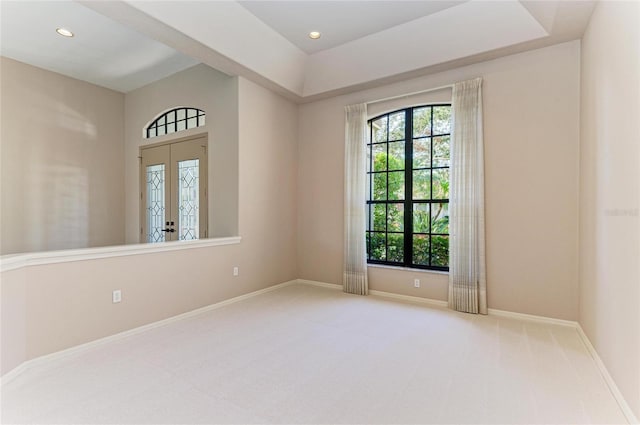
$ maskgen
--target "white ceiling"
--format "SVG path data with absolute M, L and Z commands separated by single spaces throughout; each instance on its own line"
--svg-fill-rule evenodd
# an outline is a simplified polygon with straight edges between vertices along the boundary
M 0 55 L 121 92 L 127 92 L 197 64 L 195 60 L 73 1 L 4 1 L 0 2 Z M 71 38 L 62 37 L 54 31 L 60 26 L 73 30 L 75 36 Z
M 49 2 L 0 2 L 2 19 L 0 53 L 5 56 L 121 91 L 126 92 L 200 62 L 205 63 L 230 75 L 242 75 L 297 101 L 306 101 L 382 84 L 582 37 L 595 1 L 534 0 L 408 1 L 321 1 L 109 0 L 105 1 L 79 0 Z M 55 26 L 67 25 L 78 35 L 69 41 L 55 34 Z M 322 31 L 321 39 L 314 41 L 306 37 L 311 30 Z
M 339 1 L 332 0 L 314 1 L 271 1 L 239 0 L 239 4 L 305 52 L 310 54 L 346 43 L 357 39 L 463 3 L 469 0 L 447 1 L 387 1 L 383 0 Z M 320 39 L 313 40 L 308 37 L 310 31 L 319 31 L 322 35 Z

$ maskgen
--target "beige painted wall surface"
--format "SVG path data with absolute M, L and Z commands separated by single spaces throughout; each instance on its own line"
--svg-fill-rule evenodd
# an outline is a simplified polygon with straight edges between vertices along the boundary
M 232 268 L 241 258 L 241 245 L 226 246 L 178 251 L 29 267 L 26 271 L 26 360 L 31 359 L 139 326 L 167 318 L 262 287 L 259 281 L 250 281 L 255 274 L 249 270 L 241 270 L 245 276 L 232 279 Z M 122 289 L 122 302 L 114 305 L 110 299 L 114 289 Z
M 1 57 L 1 155 L 1 254 L 112 245 L 124 243 L 123 153 L 124 149 L 124 94 Z
M 205 65 L 198 65 L 128 93 L 125 97 L 126 131 L 126 145 L 124 154 L 126 190 L 126 243 L 140 243 L 139 189 L 139 147 L 165 141 L 208 132 L 209 198 L 209 209 L 208 213 L 209 235 L 213 237 L 234 236 L 238 234 L 238 91 L 236 78 L 230 77 Z M 206 126 L 148 139 L 143 138 L 143 129 L 160 114 L 175 107 L 196 107 L 206 112 Z
M 485 141 L 488 302 L 490 308 L 575 320 L 578 316 L 577 209 L 578 195 L 580 44 L 575 41 L 490 61 L 379 88 L 302 105 L 300 109 L 298 243 L 299 278 L 341 284 L 343 249 L 342 238 L 343 228 L 344 106 L 440 86 L 479 76 L 483 77 Z M 370 268 L 369 275 L 372 289 L 445 300 L 447 279 L 432 273 Z M 423 276 L 422 288 L 412 288 L 415 275 Z
M 284 282 L 297 277 L 296 255 L 297 191 L 297 133 L 298 111 L 297 105 L 252 82 L 243 78 L 239 78 L 240 172 L 239 191 L 240 212 L 239 227 L 243 242 L 252 247 L 243 259 L 243 263 L 251 269 L 264 276 L 274 283 Z
M 0 370 L 2 374 L 14 368 L 24 361 L 26 357 L 26 287 L 25 283 L 24 270 L 16 270 L 2 273 L 1 279 L 0 302 Z
M 239 135 L 240 228 L 242 239 L 241 244 L 27 267 L 23 270 L 5 272 L 0 276 L 3 312 L 2 320 L 9 330 L 3 329 L 1 347 L 9 347 L 7 361 L 2 363 L 2 374 L 24 361 L 169 317 L 296 278 L 295 250 L 296 208 L 297 199 L 296 180 L 297 106 L 265 89 L 240 78 L 238 88 L 241 105 L 237 111 L 242 128 Z M 112 305 L 111 297 L 113 289 L 121 289 L 123 301 Z M 239 277 L 232 277 L 233 266 L 239 266 Z M 26 333 L 20 334 L 21 319 L 24 323 Z M 3 310 L 6 305 L 14 306 L 11 310 Z
M 580 228 L 580 323 L 636 416 L 640 419 L 640 219 L 639 215 L 640 197 L 640 2 L 599 2 L 596 8 L 582 42 L 582 70 Z

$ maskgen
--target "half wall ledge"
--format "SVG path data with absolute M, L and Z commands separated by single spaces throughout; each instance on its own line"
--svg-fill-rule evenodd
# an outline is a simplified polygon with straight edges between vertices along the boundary
M 0 256 L 0 272 L 4 272 L 30 266 L 60 263 L 135 255 L 210 247 L 237 244 L 241 242 L 241 236 L 214 238 L 185 241 L 176 241 L 148 244 L 137 244 L 63 250 L 14 254 Z

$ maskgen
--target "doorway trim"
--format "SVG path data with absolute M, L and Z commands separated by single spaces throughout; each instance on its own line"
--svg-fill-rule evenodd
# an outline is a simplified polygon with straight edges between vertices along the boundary
M 205 178 L 200 182 L 205 185 L 204 190 L 204 199 L 199 202 L 206 207 L 203 217 L 204 237 L 196 239 L 199 240 L 205 240 L 209 238 L 209 225 L 208 221 L 209 213 L 209 172 L 208 168 L 209 162 L 209 143 L 208 132 L 203 132 L 166 140 L 155 143 L 140 145 L 138 149 L 138 178 L 139 222 L 139 228 L 138 239 L 140 244 L 155 244 L 144 240 L 145 233 L 144 228 L 146 224 L 145 207 L 144 187 L 146 179 L 144 178 L 143 167 L 143 150 L 183 143 L 198 139 L 204 138 L 204 146 L 205 150 L 204 157 L 206 161 L 205 168 Z M 168 180 L 166 184 L 172 185 Z M 171 160 L 168 165 L 171 166 Z M 172 241 L 163 241 L 166 242 L 174 242 Z

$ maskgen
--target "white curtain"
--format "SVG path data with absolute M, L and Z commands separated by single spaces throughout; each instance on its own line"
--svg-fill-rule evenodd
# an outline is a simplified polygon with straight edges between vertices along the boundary
M 450 236 L 449 307 L 455 310 L 471 313 L 487 314 L 484 215 L 484 169 L 481 78 L 457 83 L 453 86 L 452 112 L 450 197 Z
M 344 232 L 344 261 L 343 288 L 344 292 L 362 295 L 368 295 L 368 288 L 365 235 L 366 231 L 366 215 L 365 211 L 366 193 L 366 155 L 367 133 L 367 109 L 366 104 L 359 104 L 345 107 L 346 118 L 345 145 Z

